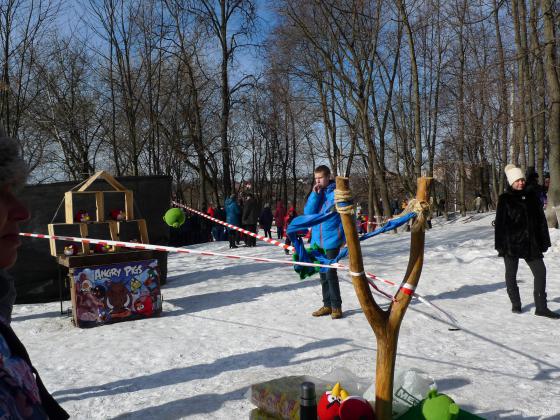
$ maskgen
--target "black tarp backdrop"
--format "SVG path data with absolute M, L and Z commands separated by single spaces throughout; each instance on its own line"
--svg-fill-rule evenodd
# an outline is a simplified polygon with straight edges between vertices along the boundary
M 59 266 L 50 252 L 49 241 L 45 239 L 22 238 L 22 245 L 18 253 L 18 262 L 9 272 L 15 277 L 18 296 L 17 303 L 25 303 L 53 301 L 59 299 Z M 121 177 L 116 179 L 133 192 L 135 218 L 142 218 L 146 219 L 150 244 L 167 245 L 169 241 L 169 228 L 164 222 L 162 218 L 170 204 L 171 192 L 171 176 L 142 176 L 140 177 Z M 59 183 L 34 185 L 25 187 L 20 196 L 31 212 L 31 219 L 20 227 L 22 232 L 49 234 L 47 226 L 50 223 L 64 223 L 64 193 L 76 186 L 77 182 L 61 182 Z M 111 209 L 124 209 L 124 195 L 117 193 L 105 194 L 106 220 Z M 87 210 L 91 216 L 95 217 L 95 194 L 88 195 L 88 197 L 80 197 L 73 208 Z M 164 284 L 167 276 L 167 253 L 158 253 L 162 284 Z M 113 188 L 102 180 L 97 180 L 89 187 L 89 191 L 109 191 Z M 73 233 L 61 229 L 54 232 L 61 235 L 79 236 L 79 228 Z M 90 237 L 95 238 L 94 234 L 97 228 L 91 225 Z M 62 276 L 67 275 L 67 270 L 60 266 Z M 68 290 L 64 290 L 65 296 L 68 296 Z M 133 238 L 120 238 L 125 241 Z

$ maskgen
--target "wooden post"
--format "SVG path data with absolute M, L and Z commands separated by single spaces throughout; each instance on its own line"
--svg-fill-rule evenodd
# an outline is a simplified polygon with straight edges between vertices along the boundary
M 105 220 L 105 214 L 104 197 L 104 193 L 101 191 L 96 191 L 95 193 L 96 207 L 96 222 L 100 222 Z
M 374 299 L 364 273 L 351 277 L 359 301 L 367 320 L 375 334 L 377 343 L 376 382 L 376 394 L 375 411 L 377 420 L 390 420 L 392 416 L 392 404 L 393 384 L 399 329 L 403 318 L 412 296 L 399 290 L 395 296 L 396 302 L 391 303 L 387 311 L 382 310 Z M 411 230 L 411 246 L 408 266 L 403 282 L 408 284 L 413 290 L 418 283 L 423 265 L 424 243 L 424 227 L 415 222 Z M 350 270 L 355 273 L 363 273 L 364 269 L 361 251 L 355 221 L 355 216 L 351 214 L 340 214 L 347 242 Z M 419 178 L 417 186 L 417 200 L 427 202 L 431 178 Z M 343 191 L 349 191 L 349 179 L 342 177 L 337 177 L 336 182 L 337 189 Z
M 74 223 L 74 218 L 73 199 L 73 195 L 72 191 L 69 191 L 65 193 L 65 199 L 64 197 L 65 205 L 65 223 L 70 224 Z

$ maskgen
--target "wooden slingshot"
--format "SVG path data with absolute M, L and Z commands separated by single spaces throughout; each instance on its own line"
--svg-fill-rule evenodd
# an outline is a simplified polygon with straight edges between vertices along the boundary
M 364 273 L 363 261 L 353 212 L 343 212 L 339 210 L 347 243 L 349 259 L 349 266 L 352 273 L 352 281 L 362 309 L 376 337 L 377 345 L 376 376 L 376 395 L 375 408 L 376 418 L 380 420 L 390 420 L 392 416 L 392 404 L 393 386 L 398 336 L 401 323 L 413 294 L 407 294 L 402 290 L 414 290 L 418 283 L 423 265 L 425 234 L 424 230 L 425 220 L 424 214 L 419 215 L 415 220 L 411 230 L 411 245 L 408 265 L 402 286 L 408 285 L 406 289 L 400 288 L 395 297 L 396 301 L 392 302 L 386 312 L 377 304 L 371 292 Z M 431 178 L 418 178 L 416 201 L 422 205 L 422 213 L 426 212 L 426 206 Z M 343 194 L 350 194 L 348 177 L 336 177 L 336 189 Z

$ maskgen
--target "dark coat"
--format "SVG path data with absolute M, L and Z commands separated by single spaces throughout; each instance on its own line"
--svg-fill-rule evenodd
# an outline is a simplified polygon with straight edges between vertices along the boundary
M 541 203 L 534 191 L 526 190 L 518 191 L 510 189 L 499 197 L 496 214 L 495 227 L 495 248 L 501 257 L 505 255 L 529 260 L 543 257 L 542 253 L 546 251 L 551 245 L 547 223 Z
M 264 207 L 259 217 L 259 222 L 262 228 L 265 229 L 271 229 L 273 219 L 273 215 L 271 210 L 270 207 Z
M 242 212 L 242 225 L 256 225 L 258 220 L 259 214 L 258 204 L 255 198 L 249 198 L 244 204 Z

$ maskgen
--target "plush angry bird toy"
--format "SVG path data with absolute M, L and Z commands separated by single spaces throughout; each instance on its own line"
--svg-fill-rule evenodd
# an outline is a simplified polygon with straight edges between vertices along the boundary
M 375 416 L 372 406 L 364 399 L 357 396 L 349 396 L 348 392 L 337 383 L 332 390 L 324 393 L 318 404 L 317 411 L 319 420 L 375 420 Z
M 75 216 L 75 221 L 78 222 L 86 222 L 90 221 L 90 217 L 87 211 L 83 210 L 81 210 L 77 212 Z
M 71 244 L 64 247 L 64 252 L 63 250 L 64 255 L 69 256 L 77 255 L 79 252 L 79 247 L 75 244 Z
M 122 209 L 114 209 L 110 211 L 109 215 L 111 219 L 117 221 L 121 221 L 125 219 L 125 215 Z
M 104 244 L 99 243 L 95 245 L 94 250 L 95 253 L 106 253 L 110 251 L 111 249 L 110 245 Z
M 170 208 L 165 214 L 163 218 L 163 219 L 170 227 L 179 228 L 185 221 L 185 215 L 182 209 L 178 208 Z
M 438 394 L 437 390 L 433 389 L 428 392 L 427 398 L 421 402 L 423 418 L 427 420 L 454 420 L 458 418 L 460 410 L 458 405 L 448 396 L 444 394 Z

